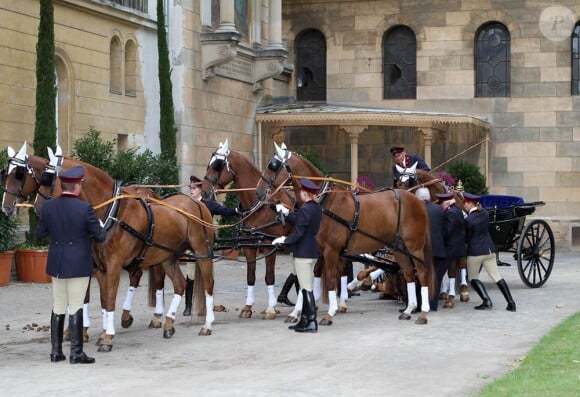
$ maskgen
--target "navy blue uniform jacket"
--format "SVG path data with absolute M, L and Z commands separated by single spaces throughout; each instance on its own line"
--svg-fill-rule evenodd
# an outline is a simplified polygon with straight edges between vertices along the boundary
M 410 167 L 416 162 L 418 163 L 417 168 L 417 169 L 421 169 L 426 171 L 430 171 L 430 168 L 420 156 L 416 154 L 409 154 L 411 155 L 407 155 L 406 168 Z M 395 179 L 399 178 L 400 174 L 397 169 L 396 165 L 392 165 L 392 171 Z
M 466 246 L 465 222 L 461 208 L 454 204 L 446 209 L 447 226 L 447 230 L 446 253 L 448 258 L 452 259 L 466 256 L 467 251 Z
M 210 211 L 211 214 L 214 215 L 228 216 L 237 215 L 235 208 L 232 208 L 226 207 L 213 200 L 202 200 L 203 203 L 207 206 Z
M 315 201 L 308 201 L 295 213 L 290 213 L 287 217 L 289 221 L 294 224 L 294 231 L 286 237 L 284 244 L 294 245 L 293 253 L 294 257 L 301 258 L 313 258 L 317 259 L 319 255 L 316 238 L 320 225 L 322 214 L 322 209 Z
M 446 218 L 445 212 L 442 207 L 431 202 L 425 202 L 429 218 L 430 231 L 433 257 L 440 258 L 446 258 L 446 251 L 445 244 L 447 235 Z
M 75 196 L 63 194 L 61 197 L 46 201 L 42 208 L 39 223 L 37 227 L 37 235 L 39 239 L 50 235 L 50 242 L 47 267 L 47 273 L 53 277 L 66 278 L 87 277 L 92 275 L 94 271 L 91 248 L 91 238 L 100 241 L 104 241 L 106 236 L 105 228 L 101 227 L 93 209 L 89 203 L 82 201 Z
M 496 252 L 496 248 L 489 233 L 489 215 L 485 209 L 477 210 L 470 213 L 465 220 L 466 226 L 467 254 L 469 256 L 478 256 L 485 255 Z

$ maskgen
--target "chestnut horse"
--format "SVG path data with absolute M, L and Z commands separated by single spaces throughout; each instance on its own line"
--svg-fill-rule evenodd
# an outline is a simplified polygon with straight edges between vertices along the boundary
M 8 149 L 9 156 L 7 174 L 4 188 L 3 205 L 3 211 L 8 215 L 16 214 L 16 203 L 27 199 L 31 194 L 39 192 L 42 201 L 54 197 L 55 193 L 60 194 L 60 186 L 56 183 L 56 169 L 62 160 L 59 147 L 55 155 L 49 147 L 50 162 L 40 156 L 26 155 L 27 144 L 25 143 L 17 154 L 12 148 Z M 139 266 L 128 269 L 130 284 L 124 304 L 124 308 L 121 323 L 124 329 L 130 327 L 133 321 L 130 311 L 132 306 L 135 291 L 139 285 L 143 272 Z M 150 324 L 150 328 L 158 328 L 162 326 L 160 319 L 163 312 L 163 284 L 164 274 L 161 267 L 153 267 L 149 273 L 150 277 L 150 285 L 156 286 L 161 291 L 156 294 L 157 302 L 150 303 L 151 306 L 156 305 L 155 314 Z M 85 198 L 96 197 L 88 186 L 82 194 Z M 84 324 L 83 330 L 85 342 L 88 341 L 88 330 L 89 324 Z M 105 209 L 96 209 L 98 218 L 105 219 Z M 85 305 L 90 302 L 90 285 L 85 296 Z M 40 185 L 51 187 L 48 191 L 39 191 Z M 89 310 L 86 305 L 83 310 Z M 140 192 L 142 196 L 146 192 Z
M 358 195 L 347 189 L 325 182 L 318 200 L 324 213 L 317 237 L 319 252 L 323 260 L 323 275 L 328 285 L 336 287 L 336 282 L 343 269 L 342 255 L 352 256 L 376 251 L 388 245 L 393 249 L 395 259 L 402 271 L 407 284 L 408 306 L 398 318 L 410 320 L 412 311 L 417 307 L 415 287 L 415 276 L 421 285 L 422 307 L 415 324 L 426 324 L 429 310 L 429 298 L 433 295 L 434 275 L 427 212 L 423 202 L 407 191 L 390 189 L 362 195 Z M 281 163 L 277 170 L 270 167 L 266 168 L 257 187 L 258 196 L 266 194 L 267 189 L 272 189 L 295 175 L 303 177 L 316 177 L 312 164 L 302 157 L 276 145 L 276 153 L 269 164 Z M 320 322 L 321 325 L 331 325 L 333 313 L 329 311 Z
M 221 142 L 209 161 L 205 177 L 201 186 L 204 199 L 212 199 L 217 188 L 222 189 L 233 181 L 237 188 L 243 215 L 239 228 L 244 236 L 261 236 L 268 245 L 274 238 L 290 232 L 292 225 L 288 224 L 283 224 L 276 211 L 270 205 L 258 200 L 255 191 L 256 184 L 260 177 L 261 173 L 248 159 L 236 151 L 230 150 L 228 140 L 222 144 Z M 240 313 L 239 317 L 248 318 L 252 317 L 252 307 L 255 303 L 254 290 L 256 279 L 256 260 L 259 250 L 255 247 L 244 246 L 244 253 L 247 263 L 247 291 L 246 302 Z M 265 279 L 268 295 L 268 305 L 262 315 L 262 319 L 275 319 L 277 315 L 276 308 L 277 300 L 274 290 L 276 252 L 274 248 L 271 254 L 265 257 L 266 272 Z M 293 207 L 294 193 L 286 195 L 280 195 L 279 200 L 283 202 L 289 207 Z M 294 311 L 288 317 L 286 321 L 291 322 L 298 319 L 299 314 Z
M 170 279 L 174 287 L 174 296 L 166 315 L 163 336 L 167 338 L 173 337 L 175 315 L 184 292 L 185 280 L 178 264 L 178 259 L 188 250 L 194 251 L 197 260 L 196 279 L 202 281 L 197 283 L 194 292 L 197 313 L 206 313 L 206 322 L 198 334 L 210 336 L 212 324 L 215 318 L 213 310 L 213 276 L 212 249 L 214 241 L 213 221 L 210 213 L 206 206 L 183 194 L 174 195 L 160 201 L 153 198 L 135 198 L 133 194 L 137 191 L 131 187 L 122 187 L 118 197 L 111 199 L 116 189 L 114 180 L 102 170 L 74 159 L 64 158 L 61 168 L 65 170 L 80 164 L 85 170 L 83 189 L 85 196 L 80 197 L 88 202 L 100 204 L 109 201 L 118 204 L 113 212 L 109 211 L 104 222 L 107 229 L 106 242 L 93 244 L 93 257 L 96 263 L 96 276 L 99 283 L 103 313 L 103 331 L 101 335 L 99 351 L 106 352 L 111 351 L 113 337 L 115 333 L 114 320 L 115 303 L 121 268 L 137 266 L 143 269 L 149 269 L 155 266 L 162 266 L 165 273 Z M 43 194 L 37 197 L 36 207 L 39 212 L 50 188 L 42 185 L 38 191 Z

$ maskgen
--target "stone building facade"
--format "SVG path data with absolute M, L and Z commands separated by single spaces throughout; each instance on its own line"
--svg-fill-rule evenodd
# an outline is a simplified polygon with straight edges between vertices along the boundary
M 298 64 L 296 43 L 304 32 L 311 30 L 319 31 L 326 44 L 326 102 L 430 112 L 451 112 L 485 117 L 492 125 L 489 159 L 490 174 L 488 182 L 490 193 L 522 196 L 527 201 L 546 201 L 546 206 L 538 208 L 534 215 L 549 220 L 559 241 L 574 248 L 580 246 L 580 99 L 573 87 L 578 84 L 578 22 L 580 18 L 580 6 L 577 1 L 491 0 L 423 1 L 345 1 L 325 2 L 290 0 L 283 2 L 283 34 L 288 44 L 291 64 Z M 386 80 L 401 81 L 388 69 L 394 66 L 383 58 L 388 49 L 389 33 L 400 27 L 409 28 L 415 40 L 415 91 L 392 96 Z M 485 52 L 477 59 L 478 43 L 501 47 L 507 39 L 507 52 L 491 54 Z M 300 70 L 296 70 L 288 89 L 288 96 L 300 96 Z M 494 68 L 483 81 L 475 72 L 482 62 Z M 478 41 L 478 34 L 491 25 L 500 24 L 501 34 L 492 31 Z M 412 149 L 422 153 L 420 145 L 409 141 Z M 495 56 L 508 67 L 497 68 Z M 403 74 L 411 70 L 410 63 L 403 66 Z M 482 83 L 487 84 L 488 91 L 480 89 Z M 383 134 L 397 134 L 392 128 Z M 403 138 L 394 138 L 405 144 Z
M 192 173 L 204 175 L 207 162 L 220 141 L 229 139 L 232 147 L 261 165 L 272 149 L 272 137 L 281 134 L 272 124 L 257 125 L 257 113 L 278 98 L 295 98 L 289 109 L 319 103 L 433 114 L 466 115 L 492 125 L 487 132 L 480 125 L 448 123 L 420 133 L 412 126 L 375 126 L 351 130 L 329 123 L 323 129 L 305 126 L 284 128 L 284 137 L 293 145 L 321 150 L 333 172 L 348 180 L 352 175 L 352 143 L 356 136 L 359 173 L 378 179 L 391 171 L 387 145 L 402 144 L 424 155 L 428 141 L 434 166 L 489 136 L 490 140 L 465 155 L 466 159 L 488 169 L 490 193 L 520 195 L 528 201 L 546 201 L 534 215 L 549 220 L 559 242 L 572 247 L 580 247 L 580 140 L 578 43 L 575 34 L 580 15 L 580 6 L 575 0 L 422 0 L 339 0 L 335 1 L 291 0 L 164 0 L 169 43 L 182 180 Z M 59 141 L 68 155 L 75 139 L 92 126 L 102 132 L 104 139 L 117 139 L 119 147 L 149 148 L 157 153 L 159 121 L 155 0 L 55 0 L 56 71 L 59 85 L 58 108 Z M 38 24 L 38 2 L 34 0 L 0 0 L 0 103 L 0 146 L 17 146 L 33 137 L 35 96 L 35 52 Z M 313 79 L 309 72 L 324 73 L 321 80 Z M 489 45 L 505 50 L 490 55 Z M 478 42 L 489 52 L 478 53 Z

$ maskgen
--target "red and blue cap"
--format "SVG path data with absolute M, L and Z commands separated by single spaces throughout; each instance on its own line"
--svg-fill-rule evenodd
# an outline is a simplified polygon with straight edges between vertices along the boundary
M 80 183 L 83 181 L 84 173 L 84 168 L 81 166 L 75 166 L 63 172 L 59 175 L 61 182 L 65 183 L 69 183 L 73 184 Z

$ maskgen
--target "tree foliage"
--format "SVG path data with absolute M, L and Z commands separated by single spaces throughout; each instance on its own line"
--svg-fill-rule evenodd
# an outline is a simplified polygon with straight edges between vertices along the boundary
M 485 176 L 481 172 L 477 166 L 463 162 L 459 162 L 449 167 L 449 172 L 456 181 L 461 180 L 465 191 L 470 193 L 479 195 L 488 193 Z
M 54 20 L 54 7 L 53 0 L 40 0 L 40 17 L 38 31 L 38 39 L 36 49 L 36 106 L 34 140 L 33 146 L 34 150 L 34 154 L 43 157 L 48 157 L 47 146 L 53 147 L 56 141 L 56 108 L 55 101 L 57 92 L 56 83 L 55 67 Z
M 174 107 L 172 95 L 172 90 L 171 73 L 167 40 L 167 36 L 165 28 L 165 16 L 163 4 L 164 0 L 157 0 L 157 22 L 158 44 L 158 70 L 160 90 L 160 130 L 159 134 L 160 138 L 161 156 L 164 161 L 172 162 L 176 165 L 166 170 L 166 182 L 170 184 L 178 184 L 178 171 L 176 153 L 176 137 L 177 129 L 175 125 L 174 114 Z

